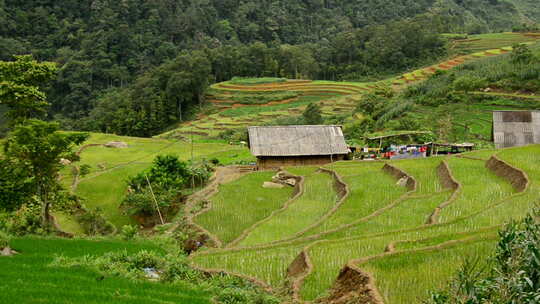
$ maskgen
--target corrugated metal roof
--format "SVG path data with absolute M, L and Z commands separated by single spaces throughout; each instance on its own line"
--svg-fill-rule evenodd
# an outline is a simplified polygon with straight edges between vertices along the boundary
M 540 111 L 493 111 L 493 135 L 496 147 L 500 148 L 520 146 L 531 144 L 540 144 Z
M 248 129 L 251 153 L 256 156 L 301 156 L 326 155 L 347 154 L 349 150 L 344 138 L 341 126 L 284 126 L 250 127 Z

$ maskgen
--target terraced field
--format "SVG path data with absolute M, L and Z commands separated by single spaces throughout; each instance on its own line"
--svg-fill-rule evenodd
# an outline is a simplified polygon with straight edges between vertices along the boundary
M 106 218 L 118 228 L 123 225 L 134 223 L 131 219 L 123 214 L 119 208 L 127 189 L 127 178 L 136 174 L 149 167 L 155 157 L 160 154 L 170 154 L 179 156 L 183 160 L 190 160 L 192 146 L 188 141 L 160 139 L 137 138 L 93 133 L 90 138 L 80 150 L 81 161 L 72 166 L 66 168 L 62 173 L 62 181 L 65 186 L 82 197 L 86 206 L 91 209 L 100 208 Z M 196 142 L 193 145 L 193 155 L 195 160 L 216 158 L 225 164 L 239 160 L 248 160 L 252 158 L 247 148 L 239 146 L 234 146 L 217 142 L 212 143 Z M 80 232 L 78 225 L 71 220 L 69 216 L 60 213 L 55 215 L 64 229 L 76 234 Z M 128 148 L 118 149 L 105 147 L 104 144 L 113 141 L 127 142 Z M 84 177 L 79 176 L 77 168 L 84 165 L 89 166 L 90 173 Z
M 395 90 L 399 90 L 405 86 L 423 80 L 440 70 L 448 70 L 460 65 L 490 56 L 496 56 L 510 52 L 514 43 L 523 43 L 532 44 L 540 39 L 540 35 L 508 33 L 498 34 L 474 35 L 465 40 L 454 41 L 452 49 L 456 55 L 449 59 L 434 65 L 412 71 L 396 77 L 375 82 L 344 82 L 300 80 L 288 80 L 280 78 L 242 79 L 237 79 L 213 85 L 207 93 L 207 99 L 210 104 L 210 109 L 207 115 L 202 115 L 196 120 L 182 124 L 178 128 L 164 134 L 160 137 L 171 138 L 194 136 L 198 138 L 214 138 L 226 131 L 245 128 L 250 125 L 259 125 L 271 122 L 277 119 L 301 114 L 309 103 L 319 103 L 325 116 L 348 114 L 355 106 L 356 102 L 362 95 L 379 87 L 385 87 L 392 86 Z
M 289 171 L 304 178 L 304 186 L 300 193 L 292 199 L 286 195 L 273 205 L 274 211 L 265 220 L 243 231 L 249 231 L 241 241 L 216 248 L 206 248 L 191 256 L 192 263 L 198 267 L 221 270 L 250 277 L 262 285 L 290 294 L 292 298 L 305 301 L 323 300 L 334 303 L 343 303 L 355 299 L 368 299 L 375 303 L 420 303 L 429 296 L 429 291 L 443 286 L 467 257 L 486 256 L 493 251 L 498 229 L 507 222 L 527 214 L 540 198 L 540 145 L 527 147 L 473 152 L 457 157 L 436 157 L 427 159 L 380 162 L 340 162 L 327 166 L 324 172 L 309 168 L 290 169 Z M 246 199 L 235 210 L 251 210 L 254 200 Z M 257 180 L 258 184 L 250 183 L 254 193 L 258 193 L 264 180 Z M 230 188 L 223 186 L 218 196 L 227 196 Z M 242 187 L 243 181 L 239 180 L 236 188 Z M 286 200 L 289 207 L 281 209 Z

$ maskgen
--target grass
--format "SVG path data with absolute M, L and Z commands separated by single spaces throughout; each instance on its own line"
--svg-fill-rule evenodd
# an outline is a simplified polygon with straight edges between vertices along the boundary
M 195 159 L 210 158 L 217 158 L 225 163 L 232 162 L 233 155 L 237 155 L 239 159 L 251 160 L 247 156 L 247 150 L 221 143 L 196 143 L 192 145 L 186 142 L 160 139 L 149 139 L 125 137 L 104 134 L 92 133 L 90 139 L 84 144 L 104 144 L 111 141 L 124 141 L 130 146 L 125 149 L 116 149 L 99 146 L 86 149 L 81 155 L 81 160 L 77 165 L 89 165 L 91 170 L 89 175 L 81 179 L 76 191 L 84 200 L 84 204 L 91 209 L 100 208 L 107 219 L 117 227 L 128 224 L 134 224 L 133 220 L 126 216 L 120 211 L 119 207 L 126 193 L 126 182 L 128 178 L 151 166 L 153 159 L 160 154 L 170 154 L 179 156 L 183 160 L 189 160 L 193 149 L 193 155 Z M 73 178 L 69 170 L 64 170 L 64 175 L 68 176 L 62 181 L 66 185 L 71 184 Z M 232 154 L 226 154 L 232 150 L 237 151 Z
M 54 214 L 53 214 L 55 218 L 57 223 L 59 224 L 62 229 L 62 231 L 66 232 L 71 233 L 77 236 L 83 236 L 84 234 L 84 230 L 76 220 L 71 216 L 63 212 L 54 212 Z
M 248 148 L 244 147 L 243 148 L 239 148 L 231 150 L 220 152 L 211 153 L 204 156 L 207 160 L 218 159 L 221 165 L 230 165 L 240 163 L 249 163 L 256 162 L 256 158 L 252 155 Z
M 270 220 L 262 224 L 249 234 L 239 245 L 246 246 L 276 241 L 290 237 L 312 224 L 325 214 L 336 204 L 337 196 L 333 188 L 333 180 L 330 175 L 323 173 L 316 173 L 316 168 L 291 168 L 289 171 L 294 174 L 305 176 L 304 193 L 287 209 L 271 218 Z
M 22 254 L 11 257 L 1 257 L 0 262 L 0 303 L 52 303 L 56 304 L 69 303 L 166 303 L 211 303 L 210 298 L 200 290 L 195 290 L 182 286 L 131 280 L 123 278 L 106 276 L 101 280 L 101 275 L 89 269 L 77 267 L 71 268 L 57 268 L 48 266 L 57 255 L 62 255 L 68 257 L 81 257 L 87 255 L 101 255 L 109 252 L 126 251 L 130 253 L 135 253 L 143 250 L 162 251 L 152 244 L 141 242 L 106 241 L 50 239 L 28 237 L 14 239 L 11 246 Z
M 288 187 L 280 189 L 268 189 L 261 187 L 265 181 L 271 181 L 274 172 L 257 172 L 245 176 L 233 182 L 227 184 L 221 185 L 219 193 L 214 196 L 210 199 L 212 206 L 211 210 L 195 218 L 195 222 L 205 227 L 222 241 L 226 244 L 239 237 L 242 232 L 257 222 L 267 217 L 274 211 L 282 207 L 292 194 L 292 187 Z
M 84 198 L 84 204 L 87 208 L 94 209 L 98 208 L 102 210 L 105 218 L 118 228 L 130 224 L 135 224 L 134 220 L 122 213 L 119 208 L 121 203 L 127 192 L 127 178 L 136 174 L 149 167 L 151 163 L 139 163 L 117 168 L 102 174 L 82 181 L 77 188 L 77 194 Z

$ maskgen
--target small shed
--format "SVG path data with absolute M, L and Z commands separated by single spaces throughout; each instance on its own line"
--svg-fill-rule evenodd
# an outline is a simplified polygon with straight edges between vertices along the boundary
M 345 159 L 350 151 L 345 141 L 341 126 L 326 125 L 320 125 L 314 126 L 305 125 L 301 126 L 272 126 L 248 127 L 249 141 L 249 146 L 252 154 L 257 157 L 257 164 L 258 168 L 263 170 L 291 166 L 323 165 L 336 161 Z
M 540 144 L 540 111 L 493 111 L 493 139 L 497 148 L 501 148 L 521 146 L 532 144 Z

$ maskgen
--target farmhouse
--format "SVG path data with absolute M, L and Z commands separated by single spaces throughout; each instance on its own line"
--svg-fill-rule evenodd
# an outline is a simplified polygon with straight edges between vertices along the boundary
M 493 137 L 496 148 L 501 148 L 521 146 L 540 143 L 540 111 L 493 111 Z
M 349 152 L 349 149 L 345 141 L 341 126 L 271 126 L 267 127 L 248 127 L 250 149 L 252 154 L 257 157 L 257 165 L 259 170 L 272 169 L 287 166 L 298 166 L 321 165 L 336 161 L 345 159 Z

